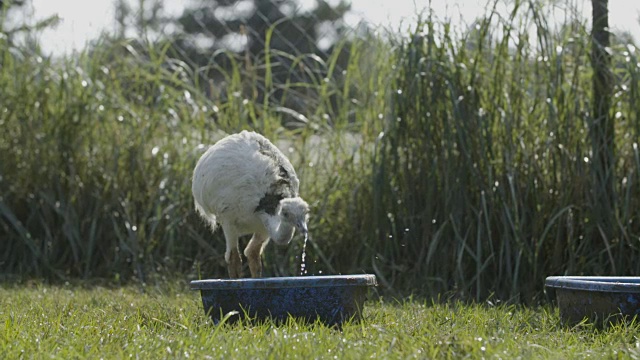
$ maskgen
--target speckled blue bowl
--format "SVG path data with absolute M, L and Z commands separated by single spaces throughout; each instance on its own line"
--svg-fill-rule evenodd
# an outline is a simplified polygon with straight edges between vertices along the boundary
M 640 277 L 618 277 L 610 276 L 606 277 L 586 276 L 553 276 L 546 278 L 545 287 L 550 298 L 555 298 L 559 309 L 562 322 L 569 325 L 577 324 L 586 318 L 600 325 L 640 316 Z
M 368 288 L 377 285 L 375 275 L 356 275 L 314 276 L 241 279 L 219 279 L 199 280 L 190 282 L 191 290 L 200 290 L 204 309 L 216 324 L 226 317 L 226 321 L 232 322 L 247 316 L 251 319 L 260 321 L 270 318 L 278 322 L 284 321 L 290 316 L 311 321 L 319 320 L 326 325 L 340 325 L 343 321 L 351 319 L 356 321 L 360 320 Z

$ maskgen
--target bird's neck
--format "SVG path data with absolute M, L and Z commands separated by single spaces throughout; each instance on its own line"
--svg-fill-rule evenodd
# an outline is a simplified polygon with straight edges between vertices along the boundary
M 280 243 L 288 243 L 292 239 L 294 232 L 294 226 L 288 222 L 282 221 L 281 217 L 276 215 L 270 218 L 268 229 L 270 238 L 272 238 L 275 242 Z

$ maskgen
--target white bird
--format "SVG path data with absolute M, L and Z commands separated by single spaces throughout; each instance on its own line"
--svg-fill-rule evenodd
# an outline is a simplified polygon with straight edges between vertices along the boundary
M 262 277 L 261 255 L 270 238 L 280 245 L 285 245 L 290 242 L 296 229 L 304 235 L 308 235 L 307 223 L 309 206 L 299 195 L 299 180 L 292 165 L 282 152 L 265 137 L 254 132 L 242 131 L 241 133 L 230 135 L 217 142 L 204 153 L 197 163 L 193 174 L 192 191 L 197 212 L 207 221 L 213 232 L 218 222 L 223 230 L 226 241 L 225 259 L 227 264 L 230 278 L 239 278 L 242 274 L 242 263 L 238 240 L 240 236 L 254 234 L 244 250 L 252 277 Z

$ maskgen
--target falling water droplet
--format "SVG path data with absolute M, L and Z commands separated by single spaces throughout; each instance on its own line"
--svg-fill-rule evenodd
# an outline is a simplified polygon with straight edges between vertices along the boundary
M 306 249 L 308 238 L 308 234 L 305 234 L 304 239 L 303 249 L 301 257 L 301 261 L 300 274 L 301 276 L 304 275 L 308 273 L 306 269 L 305 258 L 306 260 Z

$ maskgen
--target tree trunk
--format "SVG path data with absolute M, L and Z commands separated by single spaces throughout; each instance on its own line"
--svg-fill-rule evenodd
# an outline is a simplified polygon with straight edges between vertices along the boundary
M 615 210 L 616 198 L 614 188 L 614 161 L 615 157 L 614 130 L 614 123 L 610 115 L 612 91 L 612 81 L 608 16 L 608 0 L 592 0 L 593 12 L 592 48 L 591 59 L 593 70 L 593 108 L 592 123 L 590 129 L 592 145 L 592 171 L 594 183 L 593 192 L 593 211 L 596 228 L 596 238 L 602 236 L 608 241 L 614 238 Z M 615 265 L 611 265 L 615 272 Z

